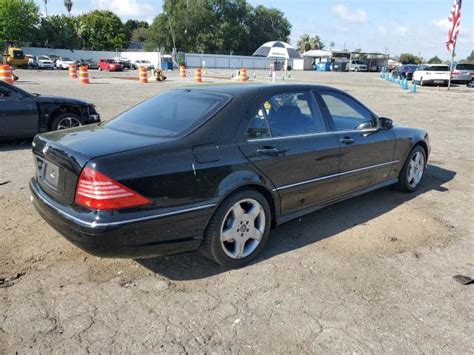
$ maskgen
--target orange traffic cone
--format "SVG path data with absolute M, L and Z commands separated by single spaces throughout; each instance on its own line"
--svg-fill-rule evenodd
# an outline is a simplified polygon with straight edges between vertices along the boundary
M 13 84 L 13 76 L 11 68 L 9 65 L 0 65 L 0 81 L 2 81 L 6 82 L 10 84 Z
M 81 66 L 79 69 L 79 82 L 82 84 L 87 84 L 91 83 L 89 81 L 88 68 L 85 66 Z
M 194 71 L 194 76 L 195 82 L 199 82 L 198 83 L 202 82 L 202 75 L 201 68 L 195 68 Z
M 77 73 L 77 69 L 75 64 L 70 64 L 69 67 L 69 75 L 70 79 L 76 79 L 78 78 Z
M 248 80 L 248 78 L 246 68 L 241 68 L 240 71 L 240 81 L 243 82 Z
M 147 68 L 144 66 L 140 66 L 139 69 L 139 82 L 142 83 L 148 83 L 148 79 Z
M 186 78 L 186 69 L 184 65 L 180 65 L 182 66 L 179 66 L 179 77 L 182 78 Z

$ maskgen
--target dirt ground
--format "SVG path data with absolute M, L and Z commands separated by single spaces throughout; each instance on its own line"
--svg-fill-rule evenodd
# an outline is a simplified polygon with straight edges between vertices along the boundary
M 30 141 L 1 143 L 0 151 L 0 353 L 269 353 L 472 353 L 472 336 L 474 329 L 473 285 L 463 286 L 452 278 L 458 274 L 474 277 L 473 178 L 474 90 L 456 86 L 449 92 L 444 88 L 419 88 L 416 94 L 404 92 L 400 87 L 380 80 L 376 74 L 295 72 L 283 82 L 310 82 L 330 85 L 346 90 L 381 114 L 392 118 L 398 123 L 428 129 L 433 150 L 426 177 L 420 190 L 414 194 L 403 194 L 387 188 L 340 203 L 274 229 L 264 254 L 251 265 L 238 270 L 225 270 L 196 253 L 136 261 L 92 257 L 70 244 L 45 223 L 34 210 L 29 199 L 28 181 L 34 173 Z M 176 73 L 171 73 L 167 82 L 141 85 L 136 81 L 123 79 L 137 76 L 136 72 L 118 74 L 90 72 L 92 85 L 84 86 L 69 80 L 65 71 L 18 71 L 18 86 L 32 92 L 76 97 L 94 102 L 105 120 L 148 97 L 169 88 L 192 83 L 191 79 L 179 80 Z M 231 71 L 207 71 L 204 82 L 228 83 Z M 248 71 L 252 81 L 268 81 L 264 72 Z

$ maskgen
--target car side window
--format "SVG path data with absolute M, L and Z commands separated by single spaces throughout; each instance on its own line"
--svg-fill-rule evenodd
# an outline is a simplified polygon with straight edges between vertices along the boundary
M 269 125 L 266 116 L 265 108 L 262 105 L 258 110 L 258 111 L 254 116 L 251 121 L 247 129 L 246 136 L 247 139 L 252 139 L 267 138 L 271 137 Z
M 6 97 L 10 97 L 15 92 L 5 87 L 0 86 L 0 96 L 1 98 Z
M 318 133 L 326 131 L 322 115 L 313 95 L 309 90 L 304 92 L 295 92 L 279 94 L 272 97 L 264 103 L 265 110 L 272 137 L 282 137 Z
M 336 131 L 363 129 L 377 128 L 377 121 L 369 111 L 356 101 L 350 97 L 336 92 L 321 92 L 321 95 L 332 117 Z

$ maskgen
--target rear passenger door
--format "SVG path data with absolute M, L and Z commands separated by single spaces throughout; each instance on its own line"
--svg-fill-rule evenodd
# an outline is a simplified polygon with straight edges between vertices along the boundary
M 352 97 L 340 91 L 321 90 L 319 91 L 332 120 L 333 129 L 341 147 L 340 176 L 335 196 L 337 197 L 351 193 L 387 180 L 393 165 L 393 160 L 395 149 L 395 136 L 393 130 L 379 130 L 378 118 L 370 111 Z
M 335 189 L 339 164 L 339 143 L 336 137 L 328 132 L 328 124 L 324 118 L 312 92 L 308 91 L 286 92 L 269 97 L 263 97 L 257 111 L 252 113 L 253 117 L 246 131 L 245 140 L 240 146 L 245 156 L 265 175 L 273 182 L 280 196 L 282 213 L 284 215 L 330 200 L 333 196 Z

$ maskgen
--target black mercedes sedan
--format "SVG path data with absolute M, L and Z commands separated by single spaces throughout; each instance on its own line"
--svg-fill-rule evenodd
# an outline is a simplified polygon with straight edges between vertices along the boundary
M 65 97 L 45 96 L 37 94 L 31 94 L 17 87 L 4 82 L 0 80 L 0 139 L 24 137 L 32 137 L 37 133 L 64 129 L 99 122 L 101 118 L 92 104 L 79 100 Z
M 227 267 L 240 267 L 255 258 L 264 248 L 272 227 L 336 202 L 395 183 L 401 191 L 412 192 L 418 188 L 422 180 L 430 150 L 428 134 L 423 130 L 392 125 L 391 119 L 378 116 L 350 95 L 330 87 L 306 85 L 244 85 L 204 86 L 168 91 L 139 104 L 108 122 L 61 131 L 37 135 L 32 144 L 37 173 L 30 181 L 33 204 L 43 218 L 70 241 L 91 254 L 107 257 L 144 258 L 199 249 L 208 257 Z

